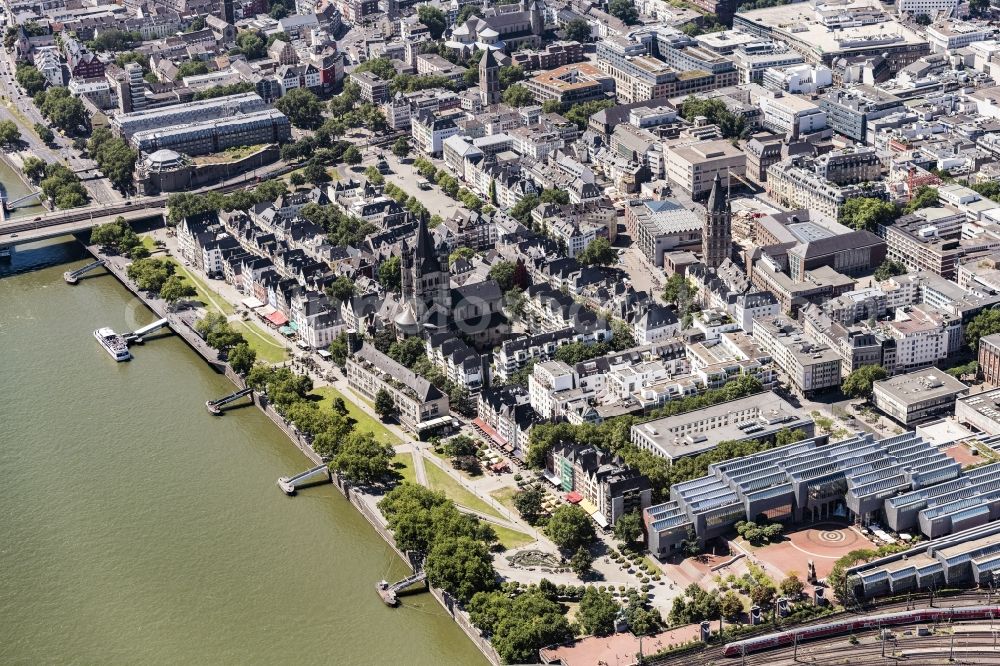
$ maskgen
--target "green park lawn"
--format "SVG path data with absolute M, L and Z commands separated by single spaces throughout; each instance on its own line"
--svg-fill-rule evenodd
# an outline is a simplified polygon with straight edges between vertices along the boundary
M 507 519 L 489 504 L 465 488 L 456 480 L 434 464 L 429 462 L 425 461 L 425 468 L 427 479 L 431 489 L 440 491 L 457 504 L 481 513 L 503 519 Z
M 342 398 L 346 406 L 350 417 L 356 420 L 356 428 L 362 432 L 371 432 L 377 440 L 394 446 L 402 442 L 382 424 L 363 410 L 354 402 L 335 388 L 331 386 L 321 386 L 314 389 L 310 394 L 321 397 L 321 406 L 331 407 L 336 398 Z M 412 458 L 411 454 L 406 454 L 410 459 L 412 465 Z
M 511 510 L 515 514 L 517 510 L 513 499 L 518 491 L 514 488 L 502 488 L 491 493 L 491 496 L 497 501 Z
M 235 321 L 231 323 L 232 328 L 242 334 L 250 347 L 256 351 L 258 360 L 273 364 L 282 362 L 288 359 L 288 354 L 286 348 L 278 343 L 270 334 L 262 330 L 259 325 L 251 321 Z
M 392 462 L 393 468 L 401 477 L 402 481 L 416 484 L 416 479 L 412 453 L 397 453 L 394 457 Z
M 525 533 L 509 529 L 500 525 L 490 524 L 504 548 L 506 550 L 514 549 L 532 542 L 534 538 Z

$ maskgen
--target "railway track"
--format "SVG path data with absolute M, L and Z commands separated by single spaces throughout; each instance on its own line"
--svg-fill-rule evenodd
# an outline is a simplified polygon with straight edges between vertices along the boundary
M 745 662 L 739 657 L 725 657 L 722 653 L 725 644 L 719 644 L 699 651 L 648 659 L 646 663 L 659 666 L 676 664 L 686 666 L 714 666 L 722 664 L 739 664 L 773 666 L 786 662 L 792 665 L 793 648 L 783 647 L 746 655 Z M 878 654 L 878 661 L 859 661 L 854 657 L 863 655 L 863 644 L 851 645 L 843 635 L 801 643 L 798 648 L 799 663 L 841 663 L 854 665 L 884 663 L 881 654 L 881 644 L 875 641 Z M 760 633 L 766 633 L 827 623 L 853 616 L 864 615 L 879 615 L 912 608 L 929 607 L 929 599 L 924 596 L 908 599 L 902 599 L 824 616 L 778 628 L 770 628 Z M 991 597 L 986 592 L 967 591 L 945 596 L 937 596 L 934 600 L 934 608 L 960 607 L 986 604 Z M 807 647 L 818 649 L 831 644 L 829 661 L 803 662 L 802 658 Z M 906 663 L 943 663 L 939 661 L 915 662 L 911 659 L 906 659 Z M 845 662 L 845 652 L 851 655 Z M 1000 654 L 995 662 L 1000 665 Z M 749 634 L 739 638 L 749 638 Z M 1000 617 L 997 625 L 1000 630 Z M 995 663 L 990 661 L 976 663 Z

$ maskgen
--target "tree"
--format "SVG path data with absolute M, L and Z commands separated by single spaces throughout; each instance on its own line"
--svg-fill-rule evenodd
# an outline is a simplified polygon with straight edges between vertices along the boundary
M 543 490 L 540 486 L 535 485 L 518 492 L 513 496 L 513 502 L 521 517 L 530 524 L 534 525 L 541 515 L 543 511 L 543 505 L 545 494 Z
M 23 172 L 31 181 L 38 181 L 45 173 L 46 162 L 38 157 L 29 156 L 23 159 Z
M 465 536 L 437 540 L 426 557 L 425 567 L 429 582 L 447 592 L 463 603 L 467 602 L 478 592 L 490 591 L 496 587 L 496 573 L 492 564 L 492 558 L 486 545 L 481 542 Z
M 351 146 L 344 152 L 343 157 L 344 162 L 353 166 L 361 163 L 362 159 L 362 156 L 360 152 L 355 146 Z
M 236 43 L 243 55 L 249 60 L 255 60 L 267 56 L 267 46 L 265 40 L 259 33 L 249 30 L 239 32 L 236 38 Z
M 639 14 L 631 0 L 610 0 L 608 7 L 608 12 L 623 22 L 628 25 L 632 25 L 638 22 Z
M 937 188 L 929 186 L 920 186 L 912 195 L 911 199 L 904 208 L 905 213 L 909 214 L 922 209 L 938 205 L 938 192 Z
M 412 367 L 426 354 L 424 341 L 418 337 L 411 337 L 397 342 L 393 342 L 387 352 L 389 356 L 402 365 L 409 368 Z
M 345 479 L 354 483 L 369 485 L 380 481 L 388 476 L 392 469 L 391 465 L 394 454 L 394 449 L 391 445 L 377 441 L 371 432 L 358 432 L 352 434 L 342 445 L 330 464 L 331 469 L 335 470 Z
M 560 506 L 553 511 L 546 529 L 546 533 L 559 548 L 565 552 L 574 552 L 581 547 L 586 547 L 595 540 L 596 536 L 594 526 L 588 515 L 580 506 L 573 504 L 566 504 Z
M 303 185 L 307 182 L 305 177 L 302 172 L 297 171 L 290 174 L 289 179 L 289 183 L 293 186 L 298 187 Z
M 499 73 L 499 80 L 501 89 L 505 89 L 510 86 L 526 78 L 525 72 L 521 66 L 517 65 L 508 65 L 500 68 Z
M 526 226 L 530 226 L 531 222 L 531 212 L 539 203 L 539 196 L 532 194 L 528 194 L 521 198 L 510 210 L 510 215 Z
M 588 586 L 582 597 L 576 614 L 576 618 L 585 633 L 600 636 L 613 634 L 615 630 L 615 623 L 620 607 L 618 603 L 610 592 L 600 591 L 595 586 Z
M 686 556 L 696 556 L 700 554 L 702 550 L 701 544 L 700 544 L 695 531 L 692 527 L 688 526 L 686 534 L 686 538 L 682 543 L 682 550 Z
M 883 281 L 895 276 L 907 274 L 908 270 L 905 264 L 889 259 L 885 259 L 875 271 L 873 276 L 876 280 Z
M 379 265 L 378 274 L 378 280 L 382 287 L 388 291 L 399 293 L 401 289 L 401 265 L 399 256 L 393 256 Z
M 457 15 L 455 25 L 459 26 L 463 24 L 472 16 L 482 16 L 482 8 L 474 4 L 466 4 L 462 6 Z
M 124 217 L 119 216 L 112 222 L 96 226 L 92 229 L 90 241 L 91 244 L 98 245 L 105 249 L 118 254 L 125 254 L 130 252 L 134 247 L 141 246 L 141 242 Z
M 349 352 L 347 336 L 346 332 L 340 332 L 337 336 L 331 343 L 328 350 L 331 355 L 332 362 L 341 368 L 345 368 L 347 356 Z
M 611 100 L 600 99 L 573 105 L 563 114 L 567 119 L 575 123 L 582 130 L 586 129 L 591 116 L 603 110 L 615 105 Z
M 490 269 L 488 276 L 489 279 L 496 281 L 502 291 L 506 293 L 514 287 L 514 277 L 515 267 L 514 263 L 507 261 L 497 261 Z
M 256 360 L 256 351 L 244 342 L 233 347 L 228 354 L 228 363 L 236 373 L 245 376 L 252 368 Z
M 91 137 L 88 141 L 88 151 L 92 155 L 105 176 L 111 181 L 112 185 L 121 190 L 126 190 L 132 185 L 134 168 L 138 155 L 123 139 L 113 136 L 108 128 L 100 128 L 93 131 Z
M 383 388 L 377 392 L 375 402 L 375 409 L 381 420 L 385 421 L 395 416 L 397 410 L 395 403 L 391 394 Z
M 177 68 L 175 76 L 175 80 L 180 81 L 187 77 L 198 76 L 208 74 L 209 70 L 206 63 L 198 60 L 188 60 L 180 64 Z
M 355 294 L 355 284 L 351 279 L 345 276 L 339 276 L 326 288 L 326 292 L 329 297 L 337 301 L 342 302 L 348 301 Z
M 127 267 L 126 274 L 136 285 L 141 290 L 153 293 L 159 293 L 166 281 L 174 272 L 174 265 L 160 259 L 152 258 L 147 258 L 134 261 Z
M 81 100 L 71 95 L 68 88 L 62 87 L 57 87 L 37 93 L 35 100 L 41 113 L 55 126 L 68 133 L 76 133 L 82 128 L 86 128 L 89 116 Z
M 842 390 L 845 395 L 854 398 L 859 398 L 863 397 L 867 399 L 871 397 L 873 389 L 873 383 L 884 379 L 888 376 L 886 371 L 881 365 L 863 365 L 849 374 L 842 384 Z
M 618 259 L 616 250 L 612 247 L 607 239 L 603 238 L 597 238 L 589 244 L 577 256 L 577 260 L 584 265 L 596 265 L 605 266 L 617 263 Z
M 33 129 L 43 143 L 50 144 L 54 139 L 54 133 L 46 126 L 36 122 Z
M 448 24 L 444 13 L 439 9 L 430 5 L 420 5 L 418 8 L 418 16 L 420 21 L 427 27 L 433 40 L 439 40 Z
M 243 336 L 231 328 L 225 316 L 219 313 L 209 312 L 195 323 L 195 329 L 205 340 L 209 346 L 221 352 L 228 351 L 241 343 L 245 343 Z M 268 394 L 277 405 L 285 401 L 277 396 L 282 393 L 294 393 L 300 397 L 302 395 L 289 384 L 292 378 L 288 377 L 281 382 L 273 381 L 268 383 Z
M 570 567 L 576 575 L 582 578 L 588 574 L 592 569 L 593 557 L 587 548 L 580 546 L 570 559 Z
M 758 525 L 754 522 L 748 521 L 738 521 L 735 526 L 737 533 L 745 539 L 752 545 L 756 546 L 769 542 L 780 535 L 783 526 L 779 523 L 774 523 Z
M 566 190 L 551 188 L 543 190 L 538 200 L 542 203 L 550 203 L 562 205 L 566 205 L 570 203 L 569 194 Z
M 322 113 L 322 106 L 316 95 L 306 88 L 295 88 L 277 100 L 273 106 L 286 115 L 293 126 L 305 129 L 314 129 L 320 126 L 323 120 Z
M 614 533 L 615 537 L 624 547 L 629 548 L 633 546 L 635 541 L 641 537 L 643 533 L 643 523 L 641 515 L 636 511 L 622 515 L 614 525 Z
M 758 584 L 750 589 L 750 598 L 753 604 L 763 608 L 770 606 L 773 601 L 776 594 L 776 589 L 770 584 Z
M 192 297 L 197 295 L 197 291 L 192 285 L 188 283 L 184 277 L 175 274 L 170 276 L 163 284 L 159 291 L 161 296 L 169 305 L 173 305 L 183 299 Z
M 933 21 L 929 15 L 925 13 L 921 13 L 915 17 L 915 21 L 918 25 L 922 26 L 926 26 L 930 25 Z
M 502 592 L 479 593 L 475 595 L 468 605 L 470 616 L 474 624 L 485 633 L 491 635 L 491 641 L 503 663 L 527 663 L 537 661 L 538 651 L 542 647 L 562 643 L 572 638 L 573 634 L 563 607 L 537 589 L 511 597 Z
M 19 63 L 16 69 L 15 79 L 28 96 L 34 97 L 45 88 L 46 80 L 42 73 L 38 69 L 31 65 Z
M 730 590 L 721 596 L 720 601 L 720 613 L 726 620 L 732 622 L 738 619 L 743 614 L 743 604 L 739 596 L 734 591 Z
M 390 59 L 383 57 L 370 59 L 356 66 L 353 71 L 356 72 L 369 72 L 386 81 L 391 81 L 396 75 L 396 71 Z
M 1000 310 L 990 309 L 982 312 L 972 319 L 966 326 L 965 333 L 966 340 L 970 348 L 974 352 L 978 350 L 978 346 L 980 338 L 1000 332 Z
M 875 198 L 863 197 L 848 199 L 840 208 L 840 222 L 856 230 L 875 230 L 879 224 L 887 224 L 899 217 L 900 212 L 895 205 Z
M 571 41 L 575 41 L 583 43 L 591 41 L 592 31 L 588 22 L 584 19 L 580 18 L 576 18 L 566 23 L 563 27 L 563 33 L 566 39 Z
M 502 96 L 503 102 L 511 106 L 516 107 L 528 106 L 535 103 L 535 99 L 532 93 L 524 86 L 519 84 L 514 84 L 503 91 Z
M 793 571 L 784 579 L 780 583 L 779 588 L 783 596 L 790 599 L 795 600 L 801 597 L 805 586 Z
M 10 120 L 0 121 L 0 144 L 9 147 L 13 146 L 21 141 L 21 134 L 17 124 Z
M 399 137 L 392 145 L 391 149 L 394 155 L 401 159 L 406 157 L 410 153 L 410 148 L 408 140 L 406 137 Z

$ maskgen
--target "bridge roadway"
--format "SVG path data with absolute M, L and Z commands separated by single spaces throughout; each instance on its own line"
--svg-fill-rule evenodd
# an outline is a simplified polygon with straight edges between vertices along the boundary
M 168 194 L 163 195 L 138 197 L 118 203 L 94 205 L 49 213 L 32 220 L 16 219 L 0 224 L 0 248 L 91 230 L 94 226 L 112 221 L 120 215 L 128 221 L 140 220 L 164 214 Z M 296 167 L 279 161 L 267 167 L 255 170 L 251 173 L 245 173 L 217 184 L 196 189 L 191 193 L 202 194 L 212 191 L 224 193 L 249 187 L 259 181 L 283 175 Z
M 47 214 L 31 220 L 16 219 L 4 224 L 0 225 L 0 247 L 10 246 L 88 231 L 95 226 L 112 221 L 118 216 L 122 216 L 128 221 L 134 221 L 162 215 L 165 209 L 166 196 L 137 198 L 120 204 L 89 206 Z

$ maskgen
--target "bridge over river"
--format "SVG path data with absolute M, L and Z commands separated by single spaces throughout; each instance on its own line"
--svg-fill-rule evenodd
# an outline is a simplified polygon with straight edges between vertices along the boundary
M 29 220 L 15 219 L 0 225 L 0 248 L 43 240 L 50 238 L 89 231 L 95 226 L 109 222 L 120 216 L 131 222 L 162 216 L 165 210 L 166 196 L 136 199 L 119 204 L 89 206 L 45 214 Z

